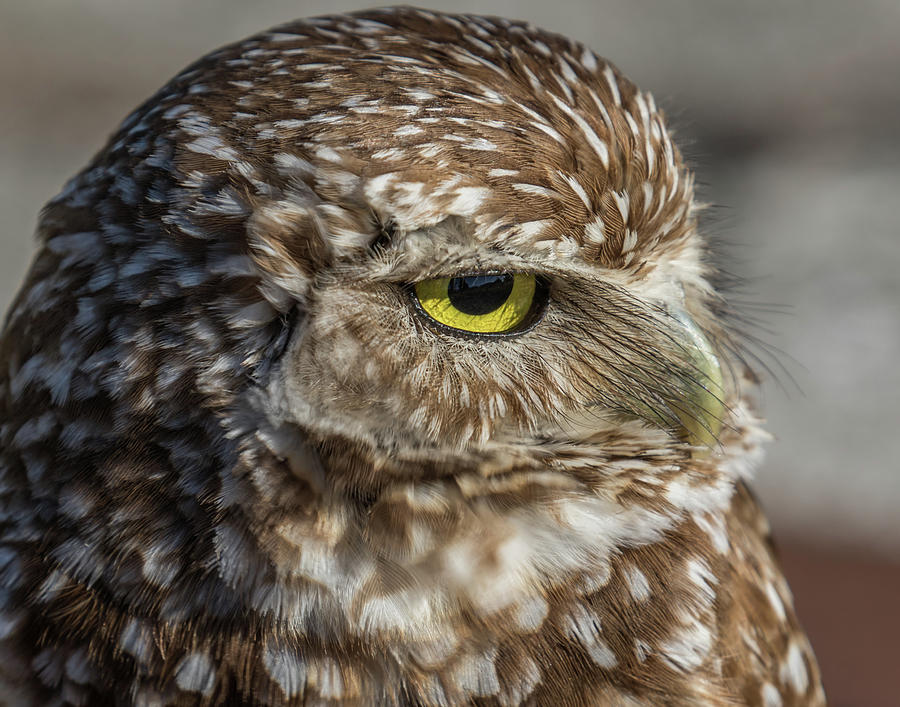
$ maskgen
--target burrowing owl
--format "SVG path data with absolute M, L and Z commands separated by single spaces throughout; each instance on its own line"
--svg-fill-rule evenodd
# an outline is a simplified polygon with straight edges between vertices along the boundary
M 6 322 L 0 350 L 0 570 L 0 684 L 8 704 L 767 705 L 822 704 L 819 674 L 770 546 L 766 522 L 745 484 L 765 438 L 752 409 L 753 380 L 725 323 L 697 222 L 692 180 L 650 96 L 637 91 L 614 67 L 577 43 L 518 22 L 403 8 L 299 21 L 217 51 L 188 68 L 128 117 L 100 154 L 51 201 L 39 222 L 41 249 Z

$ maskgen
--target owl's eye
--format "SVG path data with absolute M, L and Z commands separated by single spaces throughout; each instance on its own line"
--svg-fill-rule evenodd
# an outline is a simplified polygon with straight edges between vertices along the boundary
M 535 322 L 546 301 L 545 288 L 541 281 L 532 274 L 520 273 L 484 273 L 426 280 L 415 283 L 413 290 L 415 298 L 424 313 L 437 323 L 455 330 L 479 334 L 507 334 L 519 332 Z

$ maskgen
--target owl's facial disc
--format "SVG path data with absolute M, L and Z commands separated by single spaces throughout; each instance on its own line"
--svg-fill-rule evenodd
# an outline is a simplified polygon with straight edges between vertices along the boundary
M 520 334 L 532 327 L 540 320 L 547 302 L 547 288 L 543 281 L 530 273 L 486 272 L 423 280 L 414 284 L 411 291 L 413 303 L 418 311 L 430 324 L 455 335 L 506 336 Z
M 487 445 L 534 445 L 537 439 L 589 444 L 631 419 L 699 448 L 716 448 L 727 409 L 716 327 L 693 294 L 687 295 L 678 281 L 668 288 L 645 279 L 629 281 L 613 272 L 570 260 L 542 260 L 539 253 L 467 237 L 464 222 L 408 233 L 399 233 L 361 265 L 340 265 L 328 279 L 322 277 L 315 301 L 285 365 L 288 406 L 296 402 L 295 419 L 307 430 L 335 430 L 397 456 L 405 451 L 418 456 L 433 448 L 442 455 L 471 452 Z

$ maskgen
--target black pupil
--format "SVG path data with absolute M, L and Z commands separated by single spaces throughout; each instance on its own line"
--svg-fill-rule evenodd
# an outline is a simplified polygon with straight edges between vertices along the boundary
M 449 283 L 448 290 L 449 299 L 453 306 L 463 313 L 471 315 L 484 315 L 497 309 L 508 299 L 513 287 L 515 277 L 511 274 L 485 274 L 481 275 L 464 276 L 452 278 Z

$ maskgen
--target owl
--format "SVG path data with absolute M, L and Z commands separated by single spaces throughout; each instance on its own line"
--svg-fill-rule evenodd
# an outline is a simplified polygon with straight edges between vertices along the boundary
M 746 483 L 766 439 L 754 404 L 755 376 L 746 364 L 698 227 L 693 180 L 652 98 L 584 46 L 520 21 L 397 8 L 297 21 L 216 51 L 190 66 L 130 115 L 90 164 L 46 206 L 39 223 L 40 250 L 6 320 L 0 345 L 0 701 L 10 705 L 822 705 L 819 671 L 772 549 L 767 523 Z

